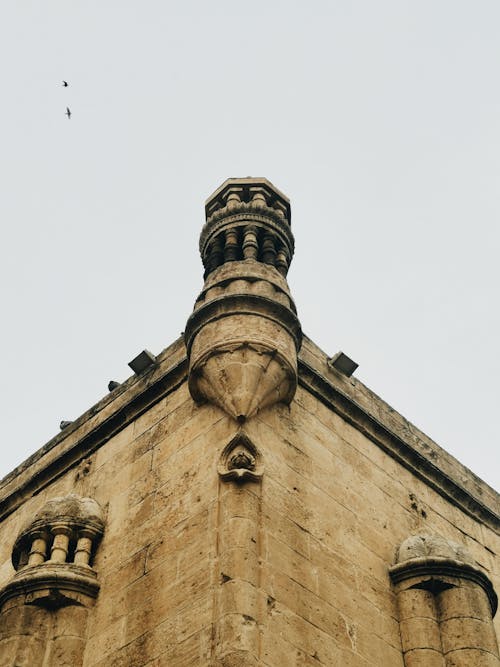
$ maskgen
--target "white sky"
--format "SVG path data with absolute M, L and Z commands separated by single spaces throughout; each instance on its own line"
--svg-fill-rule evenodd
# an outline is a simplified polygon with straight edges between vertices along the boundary
M 145 347 L 157 354 L 180 334 L 203 282 L 197 243 L 204 217 L 203 200 L 229 176 L 265 176 L 290 197 L 297 253 L 288 276 L 304 331 L 330 355 L 341 349 L 361 365 L 355 375 L 491 485 L 500 488 L 497 430 L 500 320 L 498 304 L 499 267 L 500 5 L 497 0 L 338 0 L 229 2 L 144 0 L 3 0 L 0 10 L 0 58 L 2 73 L 0 189 L 1 263 L 2 431 L 0 477 L 58 433 L 60 419 L 73 420 L 107 393 L 109 379 L 124 380 L 131 373 L 126 364 Z M 64 115 L 67 104 L 73 112 L 70 122 Z

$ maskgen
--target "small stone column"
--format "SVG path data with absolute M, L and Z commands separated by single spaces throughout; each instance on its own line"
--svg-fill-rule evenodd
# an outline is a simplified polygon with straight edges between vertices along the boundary
M 258 452 L 246 437 L 239 434 L 224 450 L 219 468 L 220 481 L 219 496 L 218 553 L 218 570 L 219 586 L 216 597 L 215 625 L 216 629 L 213 648 L 215 663 L 230 667 L 258 667 L 260 652 L 260 625 L 265 604 L 263 594 L 260 588 L 260 559 L 261 555 L 260 520 L 261 487 L 260 480 L 262 473 Z
M 397 593 L 397 600 L 399 615 L 401 639 L 406 667 L 445 667 L 444 658 L 442 652 L 440 630 L 434 595 L 429 591 L 423 589 L 407 588 L 402 587 Z
M 51 562 L 63 563 L 66 562 L 68 552 L 70 535 L 72 531 L 70 526 L 66 523 L 60 523 L 51 526 L 51 532 L 54 536 L 51 552 Z
M 243 248 L 243 255 L 244 259 L 248 259 L 257 260 L 258 254 L 257 228 L 253 226 L 249 226 L 244 229 Z
M 32 542 L 27 565 L 30 566 L 35 566 L 41 564 L 46 561 L 47 547 L 47 534 L 43 531 L 39 530 L 31 533 Z
M 86 567 L 90 567 L 90 559 L 92 552 L 92 547 L 93 541 L 96 537 L 96 532 L 89 529 L 83 529 L 79 531 L 75 550 L 74 563 L 81 566 Z
M 492 622 L 492 609 L 484 589 L 476 583 L 466 579 L 461 579 L 455 586 L 441 592 L 437 597 L 437 603 L 439 611 L 441 638 L 446 667 L 469 667 L 473 665 L 481 665 L 481 667 L 496 667 L 500 665 L 497 640 Z

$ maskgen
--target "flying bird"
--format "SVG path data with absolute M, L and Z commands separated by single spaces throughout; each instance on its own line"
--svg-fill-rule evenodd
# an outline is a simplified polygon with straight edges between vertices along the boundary
M 68 85 L 67 81 L 63 80 L 62 82 L 62 86 L 64 87 L 68 87 Z
M 66 112 L 65 116 L 66 114 L 69 120 L 71 117 L 71 112 L 69 108 L 70 107 L 66 107 Z

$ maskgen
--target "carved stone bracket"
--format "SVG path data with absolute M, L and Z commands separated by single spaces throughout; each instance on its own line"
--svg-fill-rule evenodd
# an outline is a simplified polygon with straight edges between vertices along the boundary
M 87 606 L 97 595 L 99 588 L 96 573 L 92 567 L 92 559 L 104 529 L 104 523 L 100 506 L 92 498 L 83 498 L 73 494 L 49 500 L 20 533 L 13 547 L 12 562 L 17 572 L 11 580 L 0 592 L 0 609 L 10 598 L 21 597 L 24 604 L 33 604 L 51 609 L 77 604 Z
M 248 481 L 260 481 L 263 474 L 263 467 L 261 455 L 257 448 L 251 441 L 245 433 L 239 432 L 226 446 L 223 451 L 220 458 L 218 469 L 219 474 L 222 480 L 227 481 L 234 481 L 238 483 L 242 483 Z
M 391 580 L 396 584 L 409 580 L 415 580 L 411 588 L 421 588 L 433 592 L 458 580 L 468 580 L 478 585 L 485 591 L 491 607 L 492 617 L 496 613 L 498 605 L 498 599 L 491 582 L 485 573 L 477 567 L 461 561 L 443 557 L 420 557 L 394 565 L 390 569 Z
M 489 578 L 464 546 L 438 535 L 412 535 L 401 544 L 397 553 L 396 562 L 389 571 L 395 590 L 400 623 L 401 640 L 405 666 L 424 665 L 478 665 L 483 663 L 484 656 L 488 656 L 485 665 L 500 665 L 497 642 L 492 620 L 497 608 L 497 597 Z
M 23 597 L 23 603 L 43 607 L 47 609 L 57 609 L 65 606 L 74 605 L 89 606 L 97 596 L 99 589 L 96 572 L 91 567 L 85 568 L 67 563 L 47 563 L 24 568 L 15 574 L 9 583 L 0 592 L 0 609 L 10 599 L 21 596 Z

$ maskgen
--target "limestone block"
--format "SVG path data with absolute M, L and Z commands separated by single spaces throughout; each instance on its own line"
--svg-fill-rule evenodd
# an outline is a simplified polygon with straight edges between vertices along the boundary
M 491 606 L 485 591 L 480 587 L 469 582 L 462 582 L 461 585 L 445 590 L 440 593 L 438 598 L 439 602 L 440 618 L 443 621 L 454 618 L 467 617 L 483 620 L 491 617 Z
M 301 617 L 289 612 L 278 603 L 268 617 L 264 630 L 264 635 L 268 634 L 271 642 L 273 636 L 278 636 L 284 639 L 295 648 L 311 656 L 316 655 L 320 665 L 341 665 L 340 659 L 341 651 L 334 639 Z
M 217 667 L 259 667 L 260 663 L 257 658 L 247 651 L 241 650 L 231 650 L 230 652 L 219 658 L 212 664 Z
M 496 638 L 491 623 L 472 618 L 452 618 L 440 623 L 443 651 L 446 655 L 449 652 L 464 648 L 469 649 L 478 648 L 498 655 L 498 650 Z
M 46 665 L 57 665 L 57 667 L 75 667 L 82 664 L 85 645 L 85 641 L 82 637 L 68 636 L 62 636 L 56 638 L 50 642 L 47 648 L 46 661 Z
M 243 656 L 250 656 L 257 657 L 254 652 L 258 644 L 259 629 L 256 619 L 251 616 L 239 613 L 228 613 L 219 619 L 217 626 L 216 643 L 216 656 L 221 660 L 226 656 L 234 655 L 237 653 Z
M 220 524 L 219 533 L 219 537 L 221 541 L 221 549 L 228 547 L 246 547 L 251 550 L 257 555 L 258 526 L 254 520 L 250 518 L 232 517 Z
M 441 653 L 441 643 L 440 628 L 438 622 L 433 619 L 416 617 L 410 619 L 402 620 L 400 624 L 401 639 L 403 648 L 405 652 L 415 649 L 432 649 Z
M 45 643 L 35 636 L 31 636 L 27 634 L 17 635 L 0 640 L 0 667 L 43 667 L 45 651 Z
M 221 580 L 236 579 L 241 579 L 248 582 L 254 586 L 258 586 L 258 572 L 255 567 L 256 559 L 255 551 L 253 548 L 241 547 L 227 548 L 220 554 L 219 565 L 221 576 Z
M 405 667 L 447 667 L 442 652 L 427 648 L 421 649 L 412 650 L 404 654 L 404 661 Z M 471 665 L 468 667 L 472 667 L 472 663 Z
M 431 591 L 427 591 L 422 589 L 408 588 L 408 589 L 399 591 L 397 597 L 398 603 L 399 617 L 401 621 L 414 618 L 425 618 L 435 620 L 437 616 L 435 601 L 435 597 Z
M 491 653 L 473 649 L 460 649 L 446 654 L 446 667 L 498 667 L 500 663 L 498 657 Z

